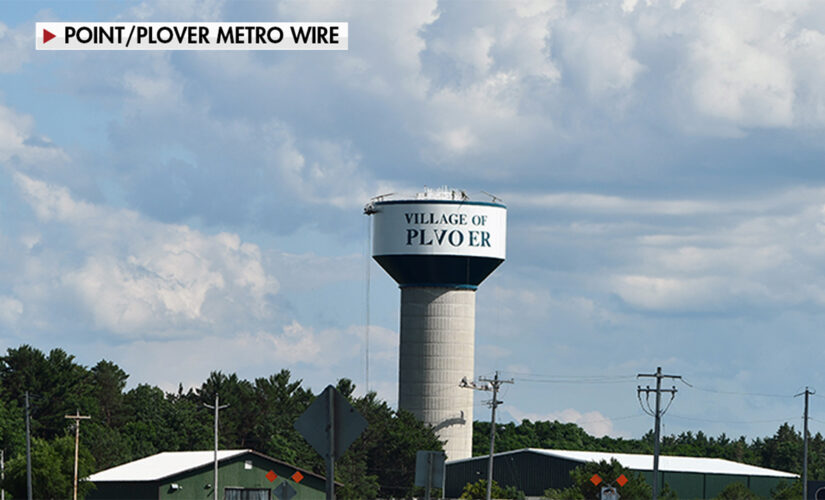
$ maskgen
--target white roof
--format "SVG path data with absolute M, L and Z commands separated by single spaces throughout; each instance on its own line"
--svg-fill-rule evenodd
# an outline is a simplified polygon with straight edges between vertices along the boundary
M 180 452 L 164 452 L 121 465 L 92 474 L 88 479 L 93 482 L 120 481 L 155 481 L 179 473 L 214 463 L 214 451 L 182 451 Z M 242 450 L 218 450 L 218 460 L 220 461 L 250 452 L 253 450 L 240 449 Z
M 714 474 L 722 474 L 792 478 L 797 478 L 798 475 L 780 471 L 744 464 L 723 459 L 659 455 L 659 470 L 665 472 L 688 472 Z M 592 461 L 599 462 L 603 460 L 609 462 L 614 459 L 624 467 L 637 471 L 653 471 L 653 455 L 601 452 L 579 451 L 528 448 L 495 454 L 496 457 L 523 452 L 531 452 L 554 457 L 583 463 Z M 473 457 L 475 458 L 452 461 L 449 463 L 456 463 L 485 457 Z

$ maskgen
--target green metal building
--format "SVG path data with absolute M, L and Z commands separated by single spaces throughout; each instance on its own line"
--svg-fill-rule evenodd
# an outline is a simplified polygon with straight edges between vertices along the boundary
M 192 451 L 188 452 L 164 452 L 93 474 L 87 479 L 97 487 L 86 498 L 112 500 L 213 499 L 214 451 Z M 222 450 L 218 452 L 218 486 L 220 490 L 218 498 L 222 500 L 268 500 L 277 498 L 274 491 L 285 483 L 296 492 L 295 500 L 325 498 L 325 478 L 313 473 L 248 449 L 240 450 Z
M 642 474 L 648 483 L 652 484 L 653 455 L 648 455 L 540 449 L 523 449 L 495 454 L 493 479 L 504 487 L 515 486 L 529 497 L 540 497 L 547 488 L 563 489 L 572 485 L 569 472 L 584 463 L 617 460 L 623 467 Z M 659 464 L 659 485 L 668 484 L 680 499 L 710 499 L 715 497 L 731 482 L 742 482 L 757 494 L 769 498 L 772 489 L 781 483 L 797 479 L 798 475 L 720 459 L 662 455 Z M 447 498 L 458 498 L 465 485 L 487 477 L 488 455 L 447 462 L 445 490 Z

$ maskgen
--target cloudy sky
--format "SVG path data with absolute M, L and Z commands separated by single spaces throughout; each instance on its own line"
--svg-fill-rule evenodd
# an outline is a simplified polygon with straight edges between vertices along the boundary
M 369 229 L 361 208 L 374 195 L 449 185 L 484 201 L 483 189 L 505 200 L 509 215 L 508 259 L 477 291 L 476 376 L 499 371 L 516 381 L 503 395 L 502 419 L 556 419 L 578 423 L 593 434 L 638 437 L 653 425 L 636 400 L 636 375 L 657 369 L 686 378 L 664 421 L 666 434 L 691 430 L 753 437 L 771 435 L 784 420 L 801 427 L 802 399 L 792 397 L 806 386 L 825 388 L 825 6 L 817 0 L 667 0 L 476 2 L 246 2 L 234 0 L 118 2 L 0 1 L 0 350 L 29 343 L 45 351 L 60 346 L 89 367 L 105 357 L 130 373 L 130 384 L 151 383 L 169 390 L 201 383 L 214 369 L 252 379 L 287 368 L 316 391 L 344 376 L 367 388 L 365 333 L 369 331 L 369 388 L 396 405 L 399 291 L 391 279 L 367 259 Z M 348 21 L 348 52 L 74 52 L 34 51 L 36 21 Z M 813 397 L 811 429 L 825 431 L 825 401 Z M 478 394 L 474 418 L 490 415 Z

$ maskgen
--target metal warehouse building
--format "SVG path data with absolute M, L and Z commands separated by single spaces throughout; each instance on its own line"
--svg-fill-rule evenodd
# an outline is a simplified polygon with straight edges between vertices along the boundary
M 87 495 L 88 499 L 122 500 L 129 499 L 213 499 L 214 451 L 188 451 L 184 452 L 166 452 L 154 455 L 93 474 L 88 479 L 97 487 Z M 294 499 L 325 499 L 325 479 L 321 476 L 248 449 L 237 450 L 222 450 L 218 452 L 219 469 L 218 485 L 221 491 L 217 498 L 231 500 L 267 500 L 276 498 L 273 491 L 285 482 L 296 492 Z
M 624 467 L 635 472 L 640 472 L 648 483 L 652 483 L 653 456 L 649 455 L 540 449 L 523 449 L 495 454 L 493 479 L 503 487 L 515 486 L 529 497 L 540 497 L 547 488 L 561 489 L 571 486 L 570 471 L 584 463 L 616 460 Z M 770 491 L 780 483 L 797 479 L 798 475 L 719 459 L 661 455 L 659 463 L 659 484 L 667 484 L 681 499 L 708 499 L 716 497 L 731 482 L 742 482 L 759 495 L 770 498 Z M 488 455 L 468 459 L 456 460 L 447 463 L 445 491 L 448 498 L 458 498 L 465 485 L 486 477 Z

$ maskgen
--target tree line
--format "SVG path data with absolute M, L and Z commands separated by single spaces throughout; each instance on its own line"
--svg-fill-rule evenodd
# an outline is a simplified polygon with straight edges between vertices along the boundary
M 7 457 L 5 489 L 15 497 L 26 498 L 25 418 L 25 393 L 29 392 L 32 445 L 32 481 L 34 498 L 65 498 L 71 496 L 74 453 L 74 424 L 64 416 L 76 412 L 93 417 L 81 423 L 79 472 L 81 476 L 164 451 L 208 450 L 213 448 L 213 412 L 203 405 L 214 403 L 216 393 L 227 407 L 221 411 L 219 439 L 221 449 L 249 448 L 322 475 L 325 471 L 324 462 L 292 426 L 317 395 L 285 370 L 250 381 L 241 379 L 235 374 L 212 373 L 199 387 L 167 393 L 157 387 L 145 384 L 126 390 L 128 374 L 113 362 L 104 360 L 87 369 L 60 348 L 46 354 L 26 344 L 0 357 L 0 447 Z M 340 379 L 335 386 L 366 419 L 369 425 L 336 466 L 336 479 L 345 485 L 340 494 L 342 498 L 402 497 L 411 495 L 416 455 L 417 450 L 442 450 L 442 444 L 431 429 L 404 411 L 395 411 L 372 392 L 362 397 L 354 397 L 355 386 L 349 379 Z M 81 489 L 81 495 L 94 486 L 86 482 Z
M 0 447 L 6 456 L 6 478 L 2 487 L 16 497 L 25 497 L 25 393 L 30 395 L 33 477 L 34 495 L 39 498 L 69 497 L 73 472 L 74 424 L 64 416 L 78 412 L 93 417 L 80 425 L 80 477 L 163 451 L 210 450 L 213 446 L 213 413 L 203 405 L 213 403 L 217 393 L 222 404 L 230 404 L 220 415 L 220 448 L 225 449 L 249 448 L 319 474 L 324 474 L 324 462 L 293 427 L 294 422 L 316 397 L 316 393 L 285 370 L 249 381 L 232 374 L 213 372 L 200 386 L 171 393 L 144 383 L 127 390 L 128 374 L 114 363 L 103 359 L 91 368 L 82 365 L 60 348 L 45 353 L 26 344 L 0 355 Z M 416 451 L 443 449 L 433 430 L 405 411 L 394 410 L 372 392 L 357 398 L 353 382 L 341 378 L 336 387 L 368 421 L 368 428 L 336 465 L 336 480 L 346 485 L 341 498 L 406 497 L 412 495 Z M 662 437 L 662 453 L 727 459 L 801 474 L 802 435 L 786 422 L 772 437 L 753 439 L 706 436 L 702 431 Z M 530 447 L 635 453 L 653 453 L 653 435 L 651 431 L 639 439 L 595 438 L 573 423 L 526 421 L 497 425 L 496 451 L 504 451 Z M 817 432 L 809 442 L 809 479 L 825 478 L 825 438 Z M 489 423 L 475 421 L 473 455 L 488 453 Z

